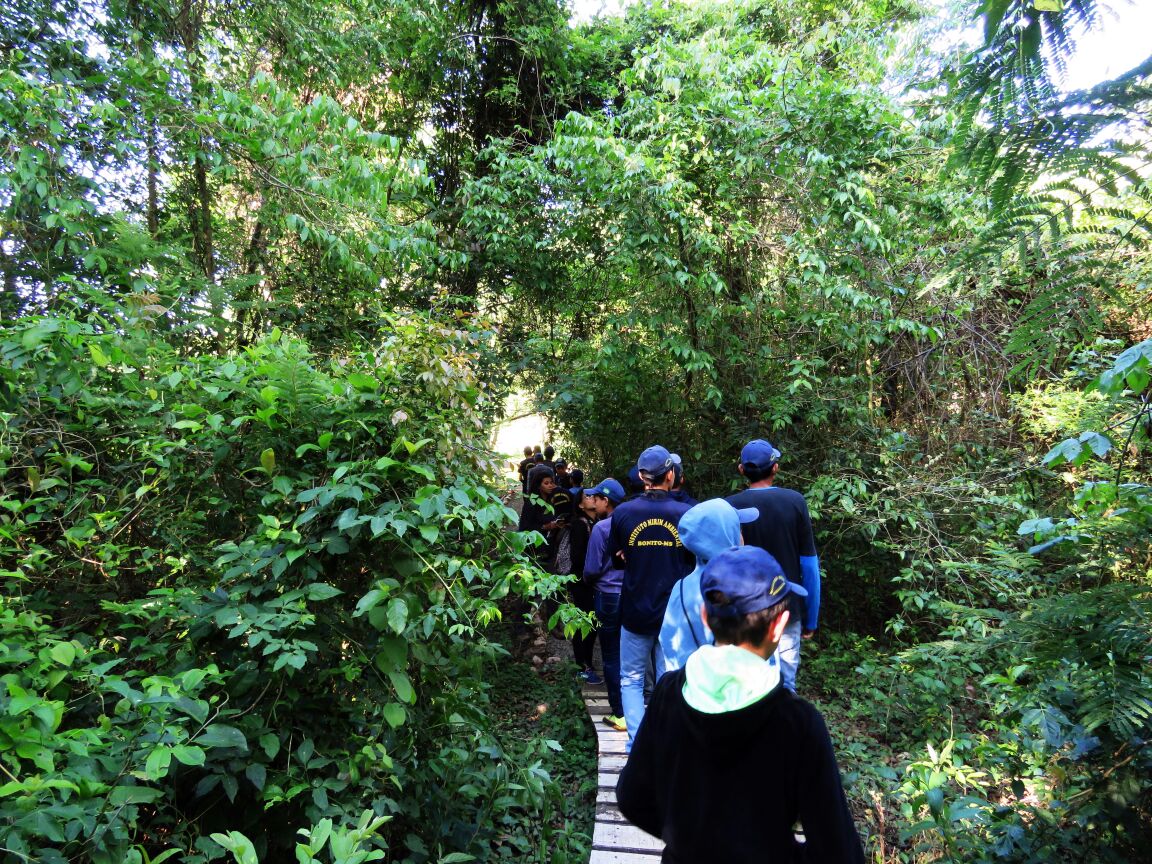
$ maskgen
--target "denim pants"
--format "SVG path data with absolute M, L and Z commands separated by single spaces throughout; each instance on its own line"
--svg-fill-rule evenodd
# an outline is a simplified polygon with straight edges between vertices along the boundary
M 654 669 L 663 667 L 663 658 L 659 643 L 658 633 L 647 635 L 632 633 L 622 625 L 620 638 L 621 688 L 621 697 L 627 728 L 628 739 L 626 749 L 630 752 L 633 740 L 643 718 L 645 710 L 646 693 L 650 692 L 655 683 Z
M 796 692 L 796 680 L 800 659 L 800 650 L 802 638 L 802 621 L 790 621 L 786 626 L 778 646 L 776 655 L 780 666 L 781 679 L 783 686 L 794 693 Z
M 620 653 L 620 594 L 594 591 L 594 611 L 599 624 L 598 631 L 600 642 L 603 666 L 603 672 L 611 714 L 615 716 L 623 716 L 620 675 L 621 668 Z

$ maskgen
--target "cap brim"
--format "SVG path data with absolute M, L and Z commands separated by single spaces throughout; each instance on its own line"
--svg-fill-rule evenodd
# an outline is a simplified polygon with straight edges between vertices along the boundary
M 755 521 L 759 518 L 760 512 L 757 508 L 735 508 L 738 515 L 739 521 L 740 523 L 745 524 Z
M 788 582 L 790 593 L 803 597 L 809 596 L 807 590 L 800 584 L 792 582 Z

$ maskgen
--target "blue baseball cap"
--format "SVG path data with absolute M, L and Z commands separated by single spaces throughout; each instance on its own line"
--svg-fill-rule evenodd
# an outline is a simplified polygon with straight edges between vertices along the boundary
M 706 611 L 709 616 L 719 618 L 741 617 L 774 606 L 790 595 L 807 596 L 807 590 L 795 583 L 789 582 L 776 559 L 760 547 L 744 545 L 731 547 L 712 558 L 702 570 L 700 584 Z M 709 602 L 708 594 L 713 591 L 722 592 L 727 599 L 726 603 Z
M 614 479 L 609 477 L 592 487 L 585 488 L 585 495 L 600 496 L 604 497 L 614 504 L 618 504 L 624 499 L 626 494 L 624 489 L 620 483 Z
M 663 476 L 675 463 L 670 452 L 662 446 L 655 445 L 648 448 L 641 453 L 637 461 L 637 467 L 642 473 L 654 476 Z
M 769 469 L 781 458 L 781 453 L 768 441 L 761 439 L 755 439 L 747 443 L 741 451 L 740 459 L 741 464 L 763 470 Z

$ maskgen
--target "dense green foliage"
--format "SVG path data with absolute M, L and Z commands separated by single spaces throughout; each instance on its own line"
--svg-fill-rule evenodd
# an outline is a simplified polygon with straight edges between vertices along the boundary
M 784 451 L 783 484 L 804 489 L 816 520 L 826 581 L 824 624 L 801 673 L 832 725 L 857 819 L 874 861 L 1138 861 L 1152 836 L 1152 397 L 1150 65 L 1078 94 L 1057 86 L 1076 28 L 1100 23 L 1095 0 L 986 0 L 952 24 L 982 16 L 981 43 L 947 54 L 931 38 L 947 27 L 900 0 L 656 2 L 575 27 L 555 0 L 446 2 L 17 0 L 0 11 L 0 744 L 0 855 L 6 861 L 360 861 L 579 860 L 587 844 L 586 737 L 563 714 L 525 715 L 520 699 L 564 706 L 561 681 L 508 665 L 499 618 L 518 616 L 561 586 L 531 563 L 500 491 L 488 432 L 509 389 L 528 390 L 593 477 L 622 470 L 655 439 L 683 454 L 698 498 L 733 489 L 735 452 L 748 437 L 769 437 Z
M 240 354 L 184 356 L 126 321 L 39 318 L 12 330 L 1 346 L 13 399 L 3 415 L 4 502 L 3 549 L 9 590 L 4 612 L 6 847 L 39 860 L 140 858 L 172 845 L 188 850 L 185 860 L 209 860 L 220 852 L 210 833 L 241 831 L 263 856 L 290 854 L 294 829 L 314 825 L 311 848 L 319 856 L 318 831 L 333 831 L 326 860 L 366 860 L 358 849 L 382 829 L 415 860 L 489 847 L 493 809 L 528 818 L 549 800 L 530 742 L 507 749 L 487 729 L 485 679 L 502 650 L 482 635 L 502 596 L 548 590 L 521 556 L 524 538 L 503 530 L 513 514 L 481 480 L 482 451 L 474 450 L 477 337 L 416 316 L 389 319 L 373 346 L 332 361 L 319 361 L 299 342 L 275 333 Z M 359 835 L 339 826 L 364 814 Z

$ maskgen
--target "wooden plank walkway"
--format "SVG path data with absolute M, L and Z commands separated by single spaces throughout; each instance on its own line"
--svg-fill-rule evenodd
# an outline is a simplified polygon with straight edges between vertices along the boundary
M 661 840 L 628 823 L 617 808 L 615 794 L 616 781 L 626 759 L 626 733 L 616 731 L 602 722 L 609 711 L 606 691 L 603 686 L 584 685 L 583 691 L 586 705 L 594 725 L 598 742 L 598 786 L 595 821 L 590 864 L 658 864 L 664 844 Z

